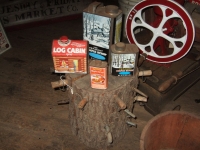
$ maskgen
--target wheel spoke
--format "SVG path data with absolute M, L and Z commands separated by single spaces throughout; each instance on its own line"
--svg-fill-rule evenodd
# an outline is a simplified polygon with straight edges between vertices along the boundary
M 176 18 L 176 17 L 180 18 L 181 17 L 178 13 L 174 13 L 176 12 L 170 9 L 172 12 L 173 13 L 168 16 L 166 16 L 166 10 L 169 9 L 169 8 L 161 6 L 160 7 L 163 13 L 163 17 L 166 18 L 167 18 L 167 20 L 171 18 Z
M 161 38 L 162 37 L 170 42 L 173 46 L 174 50 L 173 54 L 175 54 L 179 52 L 182 47 L 180 47 L 180 48 L 176 46 L 175 42 L 185 43 L 187 38 L 187 37 L 185 34 L 183 37 L 179 38 L 174 38 L 169 36 L 165 34 L 161 34 Z
M 148 29 L 153 32 L 155 31 L 155 28 L 151 26 L 144 21 L 142 17 L 142 10 L 139 10 L 135 17 L 136 18 L 137 18 L 142 22 L 140 23 L 136 22 L 136 20 L 133 21 L 132 24 L 133 22 L 132 26 L 133 28 L 138 27 L 143 27 Z

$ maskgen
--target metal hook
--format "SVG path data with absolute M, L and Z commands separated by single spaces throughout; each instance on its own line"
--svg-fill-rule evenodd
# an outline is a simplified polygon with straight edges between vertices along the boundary
M 62 75 L 61 74 L 60 79 L 63 83 L 62 89 L 60 86 L 59 89 L 63 92 L 67 91 L 66 90 L 65 86 L 67 85 L 63 79 L 64 79 L 64 76 Z

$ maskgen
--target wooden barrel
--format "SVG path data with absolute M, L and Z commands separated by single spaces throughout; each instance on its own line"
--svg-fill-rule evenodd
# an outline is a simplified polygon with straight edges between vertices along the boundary
M 72 130 L 73 134 L 77 136 L 81 141 L 89 147 L 99 149 L 103 149 L 110 145 L 118 142 L 124 135 L 128 129 L 128 125 L 125 121 L 131 121 L 131 116 L 128 117 L 127 111 L 131 112 L 133 107 L 134 97 L 136 94 L 132 88 L 137 88 L 138 84 L 138 77 L 137 75 L 129 77 L 118 77 L 110 75 L 108 77 L 108 89 L 95 89 L 91 88 L 90 81 L 90 75 L 86 75 L 73 81 L 74 76 L 71 76 L 72 80 L 73 94 L 70 94 L 70 99 L 69 109 L 71 125 Z M 133 118 L 132 122 L 134 122 Z
M 143 130 L 141 135 L 140 142 L 140 150 L 200 150 L 200 118 L 186 112 L 173 111 L 170 111 L 163 113 L 156 116 L 149 121 Z

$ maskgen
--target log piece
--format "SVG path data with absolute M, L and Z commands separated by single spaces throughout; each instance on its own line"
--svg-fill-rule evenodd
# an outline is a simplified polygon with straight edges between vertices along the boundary
M 114 95 L 114 97 L 116 101 L 120 108 L 121 109 L 125 109 L 126 107 L 126 105 L 118 96 Z
M 87 102 L 87 98 L 82 99 L 79 103 L 78 106 L 79 109 L 83 109 Z
M 152 70 L 145 70 L 143 71 L 139 71 L 138 77 L 139 76 L 148 76 L 152 75 Z
M 134 99 L 136 101 L 147 102 L 147 97 L 140 96 L 136 96 Z

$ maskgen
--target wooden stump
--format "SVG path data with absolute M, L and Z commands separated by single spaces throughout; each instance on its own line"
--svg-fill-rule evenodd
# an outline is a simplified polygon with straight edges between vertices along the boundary
M 128 124 L 127 126 L 126 121 L 130 121 L 130 117 L 126 117 L 129 115 L 120 107 L 125 107 L 120 105 L 119 101 L 125 104 L 126 109 L 131 111 L 133 107 L 134 97 L 137 94 L 131 89 L 134 87 L 136 88 L 138 85 L 138 76 L 126 77 L 118 77 L 110 75 L 108 77 L 108 89 L 104 90 L 96 89 L 92 89 L 90 83 L 90 75 L 86 75 L 80 78 L 73 81 L 74 75 L 69 74 L 67 78 L 71 77 L 72 79 L 73 94 L 70 94 L 71 100 L 69 106 L 70 119 L 72 131 L 74 135 L 78 136 L 81 142 L 85 144 L 90 147 L 98 149 L 103 149 L 110 145 L 118 142 L 124 135 L 128 129 Z

